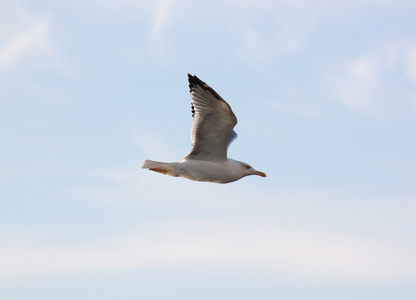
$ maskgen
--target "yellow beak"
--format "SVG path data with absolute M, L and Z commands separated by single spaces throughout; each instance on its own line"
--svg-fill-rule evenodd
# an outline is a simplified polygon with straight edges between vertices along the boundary
M 255 175 L 257 175 L 263 177 L 267 177 L 266 174 L 260 171 L 256 171 L 252 173 Z

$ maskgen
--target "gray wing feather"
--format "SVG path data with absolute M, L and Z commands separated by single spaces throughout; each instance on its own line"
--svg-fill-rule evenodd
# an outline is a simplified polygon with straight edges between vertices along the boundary
M 191 140 L 193 145 L 192 149 L 184 159 L 207 160 L 227 160 L 227 147 L 237 136 L 233 129 L 237 122 L 237 119 L 228 103 L 223 99 L 212 88 L 195 76 L 188 74 L 189 85 L 191 96 L 191 100 L 193 121 L 193 125 L 191 131 Z

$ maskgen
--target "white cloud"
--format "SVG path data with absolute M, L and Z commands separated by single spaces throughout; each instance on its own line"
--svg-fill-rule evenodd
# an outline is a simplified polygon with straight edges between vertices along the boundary
M 84 3 L 77 3 L 69 2 L 68 4 L 76 13 L 85 17 L 89 20 L 95 22 L 108 22 L 108 18 L 122 18 L 124 23 L 125 18 L 130 18 L 133 22 L 133 30 L 137 22 L 144 22 L 147 29 L 148 27 L 148 36 L 156 56 L 160 59 L 160 55 L 166 55 L 166 49 L 168 45 L 163 36 L 164 30 L 166 30 L 168 21 L 172 13 L 172 9 L 176 1 L 172 0 L 145 1 L 125 0 L 120 1 L 112 0 L 91 0 Z M 142 62 L 137 54 L 138 48 L 129 49 L 124 45 L 119 45 L 120 53 L 130 61 L 139 64 Z M 139 47 L 143 49 L 143 41 L 140 41 Z M 131 39 L 135 40 L 138 38 L 133 35 Z
M 241 56 L 254 66 L 263 65 L 263 71 L 268 69 L 267 65 L 272 61 L 293 54 L 303 47 L 311 30 L 316 26 L 321 15 L 321 11 L 313 7 L 309 9 L 307 6 L 301 7 L 282 4 L 278 5 L 264 6 L 257 5 L 243 9 L 234 3 L 236 11 L 240 10 L 236 17 L 230 17 L 228 24 L 242 39 Z M 262 27 L 263 19 L 268 19 L 267 28 Z
M 156 10 L 152 28 L 151 33 L 152 38 L 157 39 L 159 39 L 164 26 L 166 22 L 170 11 L 174 3 L 174 0 L 159 0 L 156 6 Z
M 151 38 L 158 39 L 160 36 L 165 26 L 175 2 L 175 0 L 159 0 L 155 1 L 131 0 L 88 0 L 82 3 L 78 3 L 68 2 L 68 4 L 76 13 L 85 17 L 92 21 L 103 21 L 107 22 L 110 14 L 111 17 L 128 18 L 133 18 L 136 22 L 140 16 L 140 20 L 145 20 L 150 22 L 150 29 L 149 33 Z
M 28 27 L 25 31 L 17 35 L 10 41 L 3 46 L 0 50 L 0 66 L 5 67 L 9 66 L 15 63 L 25 55 L 33 51 L 49 52 L 49 48 L 47 40 L 48 40 L 49 20 L 46 18 L 39 21 L 32 26 Z
M 137 0 L 86 0 L 82 2 L 71 1 L 67 1 L 66 5 L 72 9 L 78 14 L 87 18 L 92 21 L 101 21 L 106 20 L 107 22 L 109 16 L 113 17 L 117 16 L 123 18 L 141 15 L 139 16 L 147 15 L 153 4 L 151 1 Z
M 414 44 L 410 46 L 406 54 L 405 61 L 405 70 L 407 78 L 414 83 L 416 83 L 416 44 Z
M 297 0 L 293 1 L 289 0 L 252 0 L 222 0 L 228 3 L 232 3 L 236 5 L 243 5 L 251 7 L 256 6 L 265 6 L 269 7 L 274 6 L 302 7 L 327 6 L 335 5 L 338 6 L 343 5 L 341 6 L 354 5 L 358 4 L 367 3 L 377 5 L 396 5 L 401 4 L 408 5 L 415 4 L 410 0 L 401 0 L 397 1 L 393 0 L 360 0 L 362 1 L 354 0 L 341 0 L 336 2 L 328 0 Z
M 370 53 L 362 55 L 339 67 L 339 69 L 330 75 L 328 80 L 330 94 L 334 96 L 348 107 L 359 112 L 366 113 L 385 113 L 389 110 L 406 110 L 411 106 L 411 102 L 416 96 L 416 90 L 409 88 L 407 81 L 401 79 L 403 78 L 410 81 L 416 73 L 416 65 L 412 49 L 411 44 L 399 42 L 390 44 Z
M 376 108 L 376 100 L 382 95 L 381 88 L 381 84 L 378 70 L 376 70 L 370 58 L 366 57 L 362 57 L 352 62 L 348 65 L 344 67 L 344 77 L 335 82 L 333 88 L 334 92 L 343 103 L 350 108 L 362 112 L 373 112 Z
M 0 278 L 4 280 L 44 274 L 58 274 L 70 272 L 108 271 L 114 270 L 156 267 L 184 267 L 188 266 L 225 268 L 255 268 L 268 269 L 290 275 L 336 280 L 375 281 L 407 280 L 416 278 L 416 268 L 415 261 L 416 245 L 391 245 L 376 241 L 359 239 L 328 232 L 315 232 L 311 230 L 284 229 L 263 224 L 247 226 L 237 224 L 195 220 L 185 220 L 178 222 L 168 222 L 144 231 L 139 229 L 129 236 L 101 241 L 91 244 L 85 244 L 61 246 L 49 246 L 21 244 L 12 244 L 0 246 Z
M 163 61 L 164 58 L 166 58 L 169 51 L 169 45 L 164 36 L 164 32 L 168 26 L 167 24 L 173 7 L 176 0 L 159 0 L 156 4 L 154 8 L 154 12 L 153 18 L 151 22 L 151 28 L 149 34 L 150 39 L 152 48 L 152 53 L 159 63 Z
M 66 76 L 74 76 L 74 69 L 63 59 L 52 40 L 53 30 L 53 14 L 47 13 L 40 16 L 34 12 L 30 11 L 20 4 L 16 2 L 5 6 L 0 13 L 0 18 L 2 18 L 2 24 L 8 31 L 0 37 L 0 67 L 3 72 L 7 72 L 14 69 L 21 67 L 22 70 L 27 70 L 28 67 L 34 67 L 38 70 L 51 70 L 56 71 Z M 28 86 L 33 83 L 27 82 Z

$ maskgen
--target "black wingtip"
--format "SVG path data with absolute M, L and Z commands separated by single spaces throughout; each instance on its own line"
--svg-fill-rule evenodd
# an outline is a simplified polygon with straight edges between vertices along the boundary
M 207 84 L 206 83 L 200 80 L 196 75 L 192 75 L 188 73 L 189 88 L 191 89 L 195 86 L 196 86 L 200 85 L 198 86 L 205 87 L 203 86 Z
M 190 92 L 192 92 L 194 88 L 195 87 L 199 86 L 205 90 L 209 92 L 216 98 L 220 100 L 222 100 L 221 96 L 213 89 L 207 84 L 203 81 L 199 79 L 196 75 L 192 75 L 188 73 L 188 77 L 189 85 Z

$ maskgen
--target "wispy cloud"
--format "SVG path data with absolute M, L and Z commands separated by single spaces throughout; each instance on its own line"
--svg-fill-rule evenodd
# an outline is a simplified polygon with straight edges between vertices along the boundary
M 186 220 L 178 222 L 169 222 L 144 231 L 136 228 L 136 233 L 129 236 L 97 242 L 93 244 L 62 246 L 43 246 L 20 244 L 4 245 L 0 247 L 0 278 L 4 280 L 44 274 L 59 274 L 71 272 L 84 272 L 157 267 L 177 267 L 196 266 L 200 267 L 253 268 L 269 269 L 286 274 L 315 278 L 324 278 L 334 280 L 351 280 L 361 282 L 374 281 L 378 282 L 416 279 L 416 268 L 415 261 L 416 245 L 391 245 L 373 241 L 359 239 L 332 233 L 320 233 L 309 230 L 287 229 L 272 227 L 265 224 L 258 226 L 244 226 L 236 224 L 196 220 Z
M 151 35 L 153 39 L 160 39 L 162 31 L 169 15 L 169 13 L 175 1 L 176 0 L 159 0 L 156 6 L 155 11 L 155 15 L 151 31 Z
M 151 40 L 151 45 L 159 60 L 163 58 L 168 52 L 167 50 L 169 45 L 164 37 L 164 32 L 167 27 L 167 22 L 169 18 L 173 5 L 174 7 L 175 0 L 160 0 L 155 4 L 153 19 L 151 24 L 151 28 L 149 32 L 150 42 Z
M 361 56 L 354 59 L 340 67 L 337 71 L 330 75 L 329 84 L 330 82 L 329 92 L 342 103 L 353 110 L 364 113 L 386 113 L 386 107 L 390 107 L 394 106 L 395 110 L 400 109 L 408 109 L 411 103 L 411 99 L 416 96 L 416 91 L 403 81 L 394 80 L 394 78 L 407 78 L 408 81 L 413 81 L 416 73 L 415 60 L 415 56 L 412 44 L 399 42 L 382 47 L 375 51 Z
M 0 67 L 7 67 L 15 63 L 25 55 L 33 51 L 49 52 L 48 38 L 49 26 L 49 18 L 45 18 L 35 23 L 33 26 L 28 27 L 25 31 L 21 33 L 16 35 L 13 39 L 4 45 L 0 50 Z
M 416 83 L 416 43 L 414 44 L 409 46 L 408 50 L 405 56 L 405 70 L 407 78 L 414 83 Z
M 112 0 L 99 1 L 97 0 L 92 0 L 85 3 L 69 3 L 68 5 L 72 7 L 74 11 L 91 21 L 96 22 L 108 22 L 109 17 L 124 20 L 129 19 L 133 22 L 138 23 L 143 23 L 139 26 L 146 28 L 152 51 L 159 55 L 165 55 L 168 44 L 164 38 L 164 34 L 176 0 L 139 1 L 127 0 L 118 1 Z M 138 55 L 139 50 L 133 47 L 132 49 L 124 45 L 119 45 L 120 53 L 133 63 L 139 64 L 143 61 Z M 141 39 L 138 47 L 142 49 L 146 44 Z M 137 36 L 132 36 L 133 41 L 137 40 Z
M 63 57 L 53 39 L 53 22 L 54 20 L 52 12 L 46 12 L 40 15 L 27 9 L 23 4 L 10 4 L 5 6 L 4 10 L 0 13 L 3 18 L 2 26 L 6 27 L 8 32 L 0 37 L 0 70 L 6 72 L 21 67 L 25 70 L 29 67 L 33 67 L 38 70 L 50 70 L 57 71 L 60 75 L 70 76 L 74 76 L 74 70 Z M 28 85 L 33 84 L 28 82 Z
M 335 83 L 334 88 L 334 92 L 335 90 L 340 101 L 350 108 L 362 112 L 372 112 L 376 107 L 375 101 L 382 95 L 381 90 L 381 85 L 378 71 L 374 67 L 369 58 L 366 57 L 358 59 L 344 67 L 344 78 Z
M 321 11 L 314 7 L 293 5 L 288 3 L 267 3 L 263 5 L 251 3 L 245 3 L 245 5 L 231 1 L 227 3 L 235 10 L 239 12 L 238 17 L 231 18 L 228 26 L 232 27 L 236 34 L 240 35 L 242 40 L 241 54 L 245 60 L 254 65 L 277 60 L 288 55 L 292 55 L 304 46 L 310 32 L 316 25 L 320 17 Z M 267 28 L 262 27 L 264 18 L 268 20 L 267 24 Z

